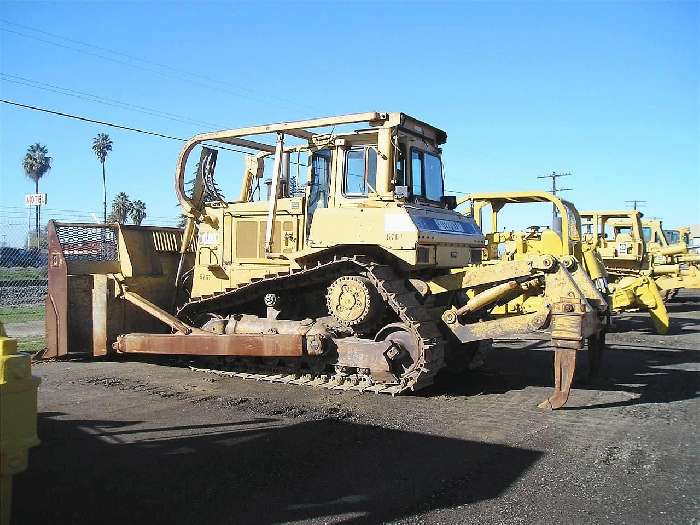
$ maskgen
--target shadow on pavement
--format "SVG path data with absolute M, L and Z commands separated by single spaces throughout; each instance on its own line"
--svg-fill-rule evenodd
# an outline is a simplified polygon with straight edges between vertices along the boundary
M 638 316 L 633 317 L 627 316 L 622 316 L 614 320 L 614 328 L 613 333 L 624 334 L 634 333 L 636 334 L 657 335 L 653 327 L 651 320 L 648 315 Z M 672 316 L 669 329 L 666 335 L 676 335 L 700 332 L 700 319 Z
M 166 523 L 170 524 L 273 523 L 301 520 L 316 522 L 371 523 L 397 519 L 423 511 L 459 505 L 495 498 L 514 482 L 542 455 L 539 451 L 425 435 L 330 419 L 289 425 L 283 421 L 263 418 L 239 423 L 156 428 L 138 421 L 114 421 L 76 420 L 59 413 L 42 413 L 39 417 L 39 431 L 43 444 L 31 452 L 30 469 L 15 478 L 14 523 L 88 524 Z
M 575 410 L 625 406 L 647 403 L 664 403 L 697 398 L 700 385 L 700 353 L 697 349 L 677 348 L 665 348 L 638 343 L 633 345 L 614 344 L 604 352 L 601 378 L 590 382 L 585 379 L 588 369 L 588 355 L 585 351 L 578 353 L 576 378 L 574 382 L 574 389 L 606 391 L 616 391 L 639 394 L 637 398 L 582 407 L 567 407 L 566 410 Z M 428 396 L 457 395 L 499 394 L 532 386 L 553 388 L 553 352 L 547 350 L 546 343 L 529 342 L 522 348 L 514 348 L 496 343 L 487 355 L 485 368 L 458 375 L 446 373 L 439 375 L 435 385 L 420 393 Z

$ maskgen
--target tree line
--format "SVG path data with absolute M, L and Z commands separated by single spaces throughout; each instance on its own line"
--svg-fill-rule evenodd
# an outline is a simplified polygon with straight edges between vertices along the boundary
M 103 221 L 124 224 L 129 220 L 134 224 L 140 225 L 147 215 L 146 210 L 146 204 L 140 200 L 131 201 L 127 194 L 120 191 L 114 198 L 111 205 L 111 213 L 107 215 L 107 187 L 106 162 L 109 154 L 112 150 L 113 142 L 107 133 L 97 133 L 92 142 L 92 150 L 100 163 L 103 187 Z M 35 193 L 39 193 L 39 182 L 52 168 L 54 159 L 50 156 L 47 146 L 36 142 L 28 147 L 22 162 L 22 166 L 24 173 L 34 184 Z M 40 234 L 41 210 L 40 206 L 36 206 L 35 215 L 36 236 L 39 240 Z

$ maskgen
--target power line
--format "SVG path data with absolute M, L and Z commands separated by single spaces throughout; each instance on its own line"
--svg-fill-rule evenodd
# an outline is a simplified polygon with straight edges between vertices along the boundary
M 187 124 L 193 124 L 211 127 L 226 128 L 220 124 L 194 120 L 188 117 L 155 109 L 120 101 L 86 92 L 71 89 L 15 75 L 0 73 L 0 80 L 60 94 L 109 106 L 138 112 Z
M 98 124 L 118 129 L 144 134 L 181 142 L 187 142 L 189 139 L 168 135 L 163 133 L 145 130 L 128 126 L 121 125 L 99 120 L 40 107 L 20 103 L 0 98 L 0 102 L 22 108 L 73 119 L 85 122 Z M 213 145 L 206 143 L 202 143 L 210 147 L 216 149 L 230 151 L 245 154 L 250 154 L 249 151 L 226 146 L 217 145 Z M 302 168 L 308 164 L 294 162 L 290 160 L 290 164 L 302 166 Z
M 96 57 L 100 59 L 150 72 L 168 78 L 173 78 L 179 81 L 186 80 L 195 85 L 225 92 L 240 97 L 267 103 L 271 101 L 276 101 L 287 106 L 294 106 L 308 110 L 312 108 L 284 98 L 268 95 L 262 96 L 254 93 L 250 90 L 246 93 L 240 91 L 240 87 L 199 74 L 183 70 L 164 64 L 100 46 L 67 37 L 4 19 L 0 19 L 2 23 L 32 31 L 49 37 L 81 46 L 77 47 L 39 37 L 4 27 L 0 27 L 0 31 L 31 39 L 51 45 Z M 118 59 L 98 52 L 90 51 L 90 49 L 97 50 L 126 58 L 132 62 Z M 133 62 L 152 65 L 168 71 L 160 71 L 151 67 L 147 67 Z M 199 81 L 194 79 L 201 79 L 206 82 Z
M 0 102 L 11 105 L 40 112 L 46 113 L 90 123 L 98 124 L 110 127 L 149 135 L 172 140 L 185 142 L 188 139 L 172 136 L 157 132 L 149 131 L 99 120 L 89 118 L 48 109 L 16 102 L 4 99 L 0 99 Z

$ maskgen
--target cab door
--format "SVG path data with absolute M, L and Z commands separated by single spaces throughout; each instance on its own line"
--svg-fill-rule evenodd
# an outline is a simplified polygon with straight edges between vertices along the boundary
M 306 237 L 308 238 L 310 232 L 314 214 L 318 208 L 328 208 L 331 188 L 331 173 L 332 149 L 321 149 L 313 152 L 311 156 L 310 169 L 308 177 L 309 181 L 306 193 Z

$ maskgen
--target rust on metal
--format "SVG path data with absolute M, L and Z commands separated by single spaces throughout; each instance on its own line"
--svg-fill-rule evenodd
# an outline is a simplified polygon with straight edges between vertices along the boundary
M 344 338 L 335 341 L 338 357 L 337 364 L 341 366 L 355 367 L 370 370 L 372 376 L 377 380 L 391 381 L 394 380 L 394 376 L 391 372 L 386 355 L 393 345 L 391 341 L 386 340 L 381 342 L 365 341 L 355 338 Z
M 597 335 L 600 327 L 596 313 L 587 309 L 586 304 L 579 299 L 565 298 L 553 304 L 552 309 L 551 336 L 553 345 L 558 348 L 564 348 L 577 350 L 584 349 L 585 339 Z
M 48 247 L 48 293 L 45 302 L 45 323 L 47 343 L 47 348 L 43 354 L 43 358 L 54 358 L 66 355 L 68 351 L 68 339 L 67 310 L 68 295 L 67 268 L 62 248 L 57 235 L 54 221 L 50 220 L 47 227 Z
M 546 400 L 542 402 L 538 405 L 539 408 L 552 410 L 560 408 L 565 405 L 568 399 L 576 367 L 576 350 L 566 349 L 556 349 L 554 359 L 554 374 L 555 386 L 553 394 Z
M 190 334 L 193 330 L 192 328 L 164 310 L 136 293 L 125 289 L 122 295 L 123 298 L 132 304 L 138 307 L 150 315 L 158 319 L 175 330 L 185 335 Z
M 300 335 L 280 334 L 236 334 L 232 335 L 198 334 L 183 335 L 179 334 L 160 334 L 133 333 L 119 336 L 113 347 L 120 353 L 159 354 L 205 356 L 251 356 L 274 357 L 299 357 L 304 355 L 304 337 Z

